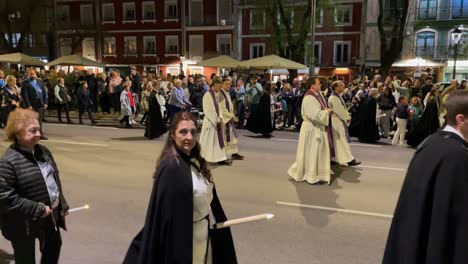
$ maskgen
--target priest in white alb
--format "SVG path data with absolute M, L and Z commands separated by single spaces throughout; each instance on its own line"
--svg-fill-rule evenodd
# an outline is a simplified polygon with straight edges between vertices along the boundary
M 345 88 L 345 84 L 341 81 L 335 81 L 332 85 L 332 93 L 328 100 L 328 106 L 333 109 L 332 120 L 332 124 L 333 138 L 335 154 L 335 161 L 340 165 L 346 164 L 349 166 L 356 166 L 362 163 L 357 161 L 356 161 L 351 152 L 350 144 L 350 138 L 348 130 L 348 125 L 351 121 L 351 117 L 347 109 L 345 102 L 341 96 Z
M 288 169 L 288 175 L 296 181 L 306 181 L 311 184 L 322 182 L 326 182 L 330 185 L 331 173 L 330 162 L 332 153 L 330 141 L 333 142 L 332 133 L 330 126 L 331 125 L 330 116 L 334 111 L 328 108 L 327 103 L 320 92 L 321 86 L 319 77 L 310 77 L 306 83 L 307 91 L 304 97 L 301 110 L 303 121 L 300 131 L 296 160 L 293 165 Z
M 203 95 L 203 103 L 204 117 L 199 142 L 201 146 L 201 154 L 208 162 L 215 163 L 222 165 L 228 165 L 233 163 L 226 158 L 224 138 L 222 130 L 223 124 L 224 123 L 218 100 L 220 88 L 221 90 L 222 81 L 216 78 L 212 80 L 210 89 Z
M 224 138 L 226 155 L 228 159 L 241 160 L 245 158 L 238 153 L 238 139 L 234 129 L 235 127 L 234 120 L 235 114 L 233 104 L 229 92 L 231 85 L 231 79 L 225 79 L 222 84 L 221 89 L 219 93 L 219 106 L 221 114 L 223 121 L 223 127 L 222 129 Z

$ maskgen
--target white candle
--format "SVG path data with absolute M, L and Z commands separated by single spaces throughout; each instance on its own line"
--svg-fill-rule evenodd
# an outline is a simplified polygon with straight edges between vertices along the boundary
M 265 220 L 269 220 L 275 217 L 274 216 L 273 214 L 259 214 L 261 215 L 256 215 L 247 217 L 230 220 L 226 221 L 227 222 L 217 223 L 216 225 L 216 229 L 225 228 L 235 225 Z
M 89 205 L 84 205 L 84 206 L 71 209 L 68 210 L 68 213 L 76 212 L 77 211 L 89 209 Z

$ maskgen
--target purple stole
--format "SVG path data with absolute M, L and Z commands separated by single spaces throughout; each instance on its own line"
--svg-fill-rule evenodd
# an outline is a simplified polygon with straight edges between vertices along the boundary
M 221 148 L 225 148 L 224 141 L 221 126 L 218 122 L 217 127 L 218 141 Z M 211 89 L 209 91 L 210 95 L 211 94 L 214 104 L 216 112 L 219 118 L 219 106 L 217 101 L 216 98 L 215 92 Z
M 226 141 L 229 142 L 231 141 L 231 136 L 230 131 L 231 127 L 233 128 L 233 132 L 235 137 L 237 138 L 237 135 L 234 129 L 234 123 L 232 119 L 226 124 Z M 227 97 L 224 91 L 219 92 L 222 94 L 225 99 L 226 110 L 227 108 L 228 112 L 230 109 L 230 105 Z
M 330 154 L 331 157 L 335 157 L 335 151 L 333 134 L 331 118 L 331 115 L 329 115 L 329 124 L 327 127 L 328 138 L 329 142 Z M 306 93 L 305 95 L 311 95 L 316 98 L 319 102 L 322 110 L 325 110 L 328 106 L 323 97 L 313 92 L 309 89 Z
M 350 140 L 350 139 L 348 127 L 347 123 L 345 121 L 341 120 L 344 126 L 347 140 L 348 143 L 352 142 Z M 333 95 L 339 98 L 342 105 L 345 109 L 347 108 L 345 103 L 341 96 L 337 93 L 334 90 L 332 94 Z

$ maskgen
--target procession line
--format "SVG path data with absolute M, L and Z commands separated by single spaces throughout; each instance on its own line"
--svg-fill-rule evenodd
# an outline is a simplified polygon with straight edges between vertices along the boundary
M 279 202 L 276 202 L 276 205 L 280 205 L 293 207 L 297 207 L 304 208 L 321 210 L 326 211 L 330 211 L 344 213 L 369 216 L 385 218 L 389 219 L 393 218 L 393 215 L 383 214 L 379 213 L 375 213 L 363 211 L 351 210 L 338 208 L 319 206 L 310 205 L 294 203 L 284 202 L 277 201 Z
M 66 144 L 77 145 L 93 146 L 98 147 L 107 147 L 110 145 L 108 145 L 93 143 L 76 142 L 68 141 L 50 140 L 48 140 L 45 142 L 56 143 Z
M 376 148 L 380 148 L 384 146 L 381 145 L 374 145 L 368 144 L 354 143 L 350 143 L 351 146 L 368 147 Z M 298 140 L 296 139 L 285 139 L 277 138 L 273 138 L 273 140 L 281 141 L 292 142 L 298 142 Z
M 407 169 L 397 168 L 387 167 L 371 166 L 361 165 L 355 166 L 358 168 L 364 168 L 377 169 L 390 170 L 401 171 L 405 172 L 406 170 Z

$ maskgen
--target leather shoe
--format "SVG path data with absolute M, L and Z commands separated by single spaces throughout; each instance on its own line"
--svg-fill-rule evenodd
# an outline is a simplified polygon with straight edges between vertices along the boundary
M 335 161 L 330 161 L 330 165 L 336 165 L 339 164 Z
M 361 162 L 359 162 L 354 159 L 350 162 L 348 162 L 348 166 L 356 166 L 361 164 Z
M 237 153 L 236 153 L 232 155 L 232 159 L 237 160 L 243 160 L 244 158 L 244 156 L 240 155 Z

